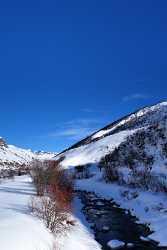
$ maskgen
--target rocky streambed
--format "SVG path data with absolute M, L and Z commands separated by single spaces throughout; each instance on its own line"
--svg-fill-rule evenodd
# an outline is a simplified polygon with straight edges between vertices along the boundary
M 85 217 L 90 224 L 93 231 L 95 235 L 95 239 L 103 246 L 102 250 L 107 250 L 112 249 L 112 244 L 115 248 L 138 250 L 156 250 L 167 249 L 167 248 L 160 248 L 156 242 L 150 241 L 148 240 L 147 236 L 151 233 L 148 227 L 144 225 L 137 223 L 137 218 L 133 216 L 127 211 L 121 208 L 112 200 L 106 200 L 99 197 L 94 193 L 90 192 L 82 191 L 77 191 L 77 194 L 83 205 L 82 211 Z M 108 242 L 111 242 L 110 247 L 108 246 Z M 118 244 L 119 242 L 124 244 Z

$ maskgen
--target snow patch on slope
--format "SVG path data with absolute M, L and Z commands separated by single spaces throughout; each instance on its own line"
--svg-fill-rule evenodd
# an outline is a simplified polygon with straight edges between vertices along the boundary
M 99 131 L 93 135 L 92 135 L 91 139 L 97 139 L 102 137 L 110 133 L 116 129 L 129 122 L 135 118 L 136 119 L 146 115 L 147 113 L 152 112 L 161 111 L 163 114 L 163 112 L 167 112 L 167 102 L 162 102 L 150 107 L 146 107 L 128 116 L 127 118 L 123 119 L 115 125 L 108 129 L 104 130 L 104 129 Z
M 138 129 L 134 130 L 130 130 L 119 132 L 119 133 L 108 136 L 100 140 L 80 147 L 75 149 L 72 149 L 68 151 L 64 154 L 65 158 L 62 162 L 62 166 L 68 168 L 73 167 L 78 165 L 82 165 L 86 164 L 99 162 L 102 157 L 113 150 L 120 145 L 121 142 L 124 141 L 126 137 L 136 132 L 137 130 Z

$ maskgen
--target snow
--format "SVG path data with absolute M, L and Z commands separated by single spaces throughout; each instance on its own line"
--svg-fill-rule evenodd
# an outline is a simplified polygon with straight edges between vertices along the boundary
M 119 249 L 123 247 L 124 247 L 125 243 L 119 240 L 115 239 L 116 240 L 112 240 L 107 243 L 108 247 L 112 249 Z
M 64 250 L 100 250 L 101 248 L 97 242 L 93 239 L 93 237 L 83 224 L 78 220 L 77 219 L 77 224 L 69 231 L 71 232 L 64 234 L 66 235 L 58 236 L 57 242 L 58 240 L 59 244 L 59 247 L 61 247 L 57 249 Z
M 148 237 L 146 237 L 140 236 L 140 238 L 141 240 L 146 242 L 150 241 Z
M 17 177 L 13 180 L 9 180 L 5 181 L 0 184 L 0 236 L 0 243 L 1 249 L 6 250 L 37 250 L 52 250 L 54 240 L 52 235 L 47 231 L 42 222 L 41 222 L 29 214 L 28 204 L 30 197 L 34 194 L 34 190 L 29 177 L 25 176 Z
M 5 163 L 8 162 L 16 162 L 21 164 L 26 163 L 32 160 L 35 156 L 35 155 L 32 151 L 19 148 L 12 145 L 7 146 L 9 147 L 1 147 L 0 150 L 0 160 Z
M 29 149 L 24 149 L 17 147 L 13 145 L 8 145 L 7 147 L 5 146 L 1 146 L 0 149 L 0 170 L 12 169 L 14 170 L 19 166 L 23 165 L 23 164 L 27 165 L 35 159 L 38 160 L 42 161 L 45 160 L 49 160 L 55 157 L 56 153 L 44 152 L 37 153 L 32 151 Z
M 134 247 L 134 243 L 127 243 L 127 248 L 133 248 Z
M 67 235 L 67 238 L 63 236 L 65 238 L 64 239 L 60 241 L 63 242 L 61 249 L 62 250 L 72 250 L 76 249 L 83 250 L 99 250 L 102 248 L 101 247 L 94 239 L 93 230 L 91 230 L 90 225 L 87 221 L 84 215 L 81 211 L 83 206 L 79 198 L 77 197 L 75 197 L 73 203 L 73 211 L 74 219 L 75 219 L 77 223 L 76 228 L 75 226 L 71 232 L 70 230 L 70 234 Z
M 82 223 L 79 217 L 74 217 L 75 222 L 76 220 L 76 225 L 71 228 L 67 233 L 60 235 L 59 234 L 54 236 L 45 228 L 44 223 L 33 216 L 30 213 L 28 206 L 30 199 L 35 193 L 30 177 L 26 176 L 20 176 L 13 179 L 15 180 L 7 180 L 3 181 L 0 185 L 0 236 L 0 243 L 1 249 L 6 250 L 54 250 L 54 245 L 59 250 L 72 250 L 76 249 L 83 250 L 99 250 L 101 249 L 98 243 L 94 239 L 92 235 L 86 228 Z
M 115 125 L 108 129 L 104 130 L 104 129 L 99 131 L 93 135 L 92 136 L 91 138 L 94 139 L 96 139 L 106 135 L 113 131 L 119 127 L 130 121 L 134 118 L 138 118 L 143 116 L 147 114 L 148 112 L 153 111 L 157 111 L 161 109 L 161 111 L 167 111 L 167 102 L 163 102 L 156 104 L 151 107 L 147 107 L 142 109 L 135 113 L 122 120 Z
M 96 139 L 105 135 L 109 133 L 112 129 L 108 129 L 106 130 L 101 130 L 93 135 L 92 138 L 92 139 Z
M 120 132 L 116 134 L 105 137 L 98 141 L 82 146 L 78 148 L 72 149 L 68 151 L 64 154 L 65 158 L 61 163 L 63 167 L 68 168 L 73 167 L 78 165 L 82 165 L 86 164 L 99 162 L 103 156 L 112 151 L 117 147 L 119 146 L 121 142 L 125 140 L 126 137 L 136 132 L 137 130 L 138 129 L 134 130 L 129 130 Z
M 56 155 L 58 153 L 49 152 L 45 152 L 41 151 L 39 152 L 35 152 L 35 157 L 37 160 L 41 160 L 41 161 L 45 160 L 49 160 L 53 159 Z

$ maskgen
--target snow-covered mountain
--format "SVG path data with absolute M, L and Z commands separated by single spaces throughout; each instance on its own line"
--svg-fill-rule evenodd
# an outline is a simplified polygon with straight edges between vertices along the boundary
M 53 152 L 38 151 L 35 151 L 34 154 L 35 154 L 35 158 L 39 160 L 49 160 L 54 158 L 55 156 L 56 158 L 57 153 Z
M 38 160 L 43 160 L 50 159 L 56 156 L 56 153 L 50 153 L 41 151 L 39 152 L 34 152 L 31 150 L 23 149 L 12 145 L 8 145 L 2 137 L 0 137 L 0 174 L 5 176 L 9 171 L 14 170 L 21 169 L 23 170 L 27 168 L 33 160 L 37 159 Z
M 65 157 L 61 164 L 67 168 L 81 165 L 98 163 L 103 167 L 105 178 L 112 182 L 112 179 L 117 179 L 122 182 L 133 184 L 134 180 L 143 183 L 140 177 L 141 175 L 147 176 L 147 182 L 154 182 L 156 178 L 160 178 L 159 183 L 161 187 L 157 187 L 154 189 L 165 188 L 166 184 L 165 181 L 167 177 L 167 102 L 162 102 L 150 107 L 146 107 L 131 114 L 109 125 L 93 134 L 62 153 L 58 157 L 63 156 Z M 152 183 L 150 183 L 151 186 L 156 186 Z
M 5 143 L 1 143 L 0 146 L 0 168 L 14 168 L 18 166 L 25 165 L 27 164 L 35 158 L 35 154 L 30 150 L 26 150 L 12 145 L 7 145 L 5 141 L 1 138 L 1 142 L 2 141 Z

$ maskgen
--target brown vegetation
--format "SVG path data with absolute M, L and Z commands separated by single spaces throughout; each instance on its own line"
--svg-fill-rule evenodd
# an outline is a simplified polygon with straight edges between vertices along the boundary
M 31 175 L 35 186 L 37 191 L 38 198 L 33 198 L 30 204 L 31 210 L 40 218 L 44 221 L 46 225 L 52 232 L 56 232 L 63 225 L 68 225 L 67 221 L 72 221 L 67 218 L 69 216 L 68 213 L 71 212 L 71 204 L 73 197 L 73 180 L 67 171 L 63 170 L 60 165 L 60 161 L 48 160 L 50 161 L 44 161 L 42 162 L 38 161 L 34 161 L 32 165 L 31 171 Z

